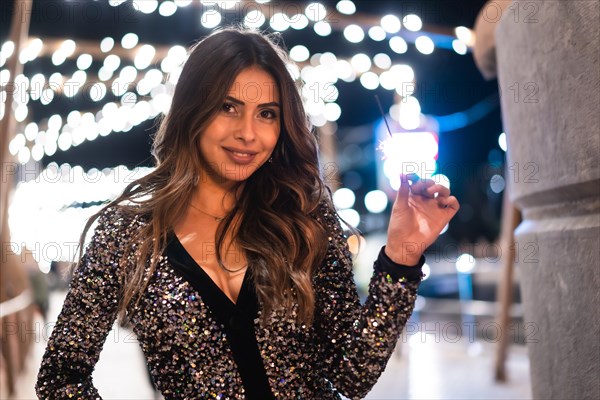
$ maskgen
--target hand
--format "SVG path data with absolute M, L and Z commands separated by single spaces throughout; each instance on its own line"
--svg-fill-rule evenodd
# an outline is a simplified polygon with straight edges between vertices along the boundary
M 460 208 L 458 201 L 455 197 L 450 195 L 450 190 L 441 184 L 437 184 L 432 180 L 419 180 L 415 173 L 407 175 L 401 174 L 401 184 L 394 202 L 388 227 L 388 242 L 384 251 L 394 262 L 409 266 L 416 265 L 424 251 L 436 240 L 442 230 Z M 414 182 L 409 187 L 408 179 Z

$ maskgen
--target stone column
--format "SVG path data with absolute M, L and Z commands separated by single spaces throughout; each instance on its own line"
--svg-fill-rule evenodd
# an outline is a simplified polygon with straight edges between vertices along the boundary
M 523 213 L 523 221 L 515 231 L 516 249 L 516 266 L 519 270 L 526 323 L 527 344 L 530 356 L 533 397 L 541 399 L 600 399 L 600 169 L 599 165 L 600 141 L 599 2 L 595 0 L 562 1 L 544 0 L 514 2 L 505 10 L 496 30 L 498 76 L 504 125 L 508 140 L 508 194 Z

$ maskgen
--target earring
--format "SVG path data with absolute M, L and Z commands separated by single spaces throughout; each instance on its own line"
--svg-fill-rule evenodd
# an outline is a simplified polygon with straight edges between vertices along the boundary
M 273 158 L 271 156 L 268 160 L 268 163 L 272 163 L 273 162 Z

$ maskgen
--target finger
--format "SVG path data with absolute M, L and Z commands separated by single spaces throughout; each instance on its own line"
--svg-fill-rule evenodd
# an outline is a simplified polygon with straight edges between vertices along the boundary
M 450 196 L 450 190 L 446 187 L 440 184 L 436 184 L 426 188 L 425 193 L 431 197 L 447 197 Z M 437 196 L 436 195 L 437 192 Z
M 407 179 L 413 183 L 413 184 L 419 181 L 420 179 L 419 175 L 415 173 L 408 173 L 410 174 L 406 174 Z
M 423 195 L 428 187 L 430 187 L 436 183 L 432 180 L 428 179 L 424 180 L 421 180 L 417 181 L 411 185 L 411 190 L 414 194 Z
M 409 186 L 408 177 L 404 174 L 400 174 L 400 186 L 397 192 L 396 200 L 395 201 L 395 205 L 399 206 L 404 208 L 408 206 Z
M 455 196 L 451 196 L 447 197 L 442 197 L 438 199 L 438 205 L 443 208 L 447 208 L 451 209 L 455 211 L 458 211 L 460 207 L 459 203 Z

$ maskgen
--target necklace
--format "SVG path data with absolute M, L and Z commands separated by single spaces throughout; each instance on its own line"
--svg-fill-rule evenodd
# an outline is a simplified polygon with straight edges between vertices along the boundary
M 220 222 L 226 217 L 218 217 L 208 213 L 202 210 L 190 203 L 189 205 L 196 210 L 200 212 L 213 218 L 215 221 Z
M 233 270 L 229 269 L 224 266 L 220 260 L 218 260 L 218 263 L 221 268 L 226 271 L 230 273 L 236 273 L 248 267 L 248 264 L 245 265 L 240 268 Z

